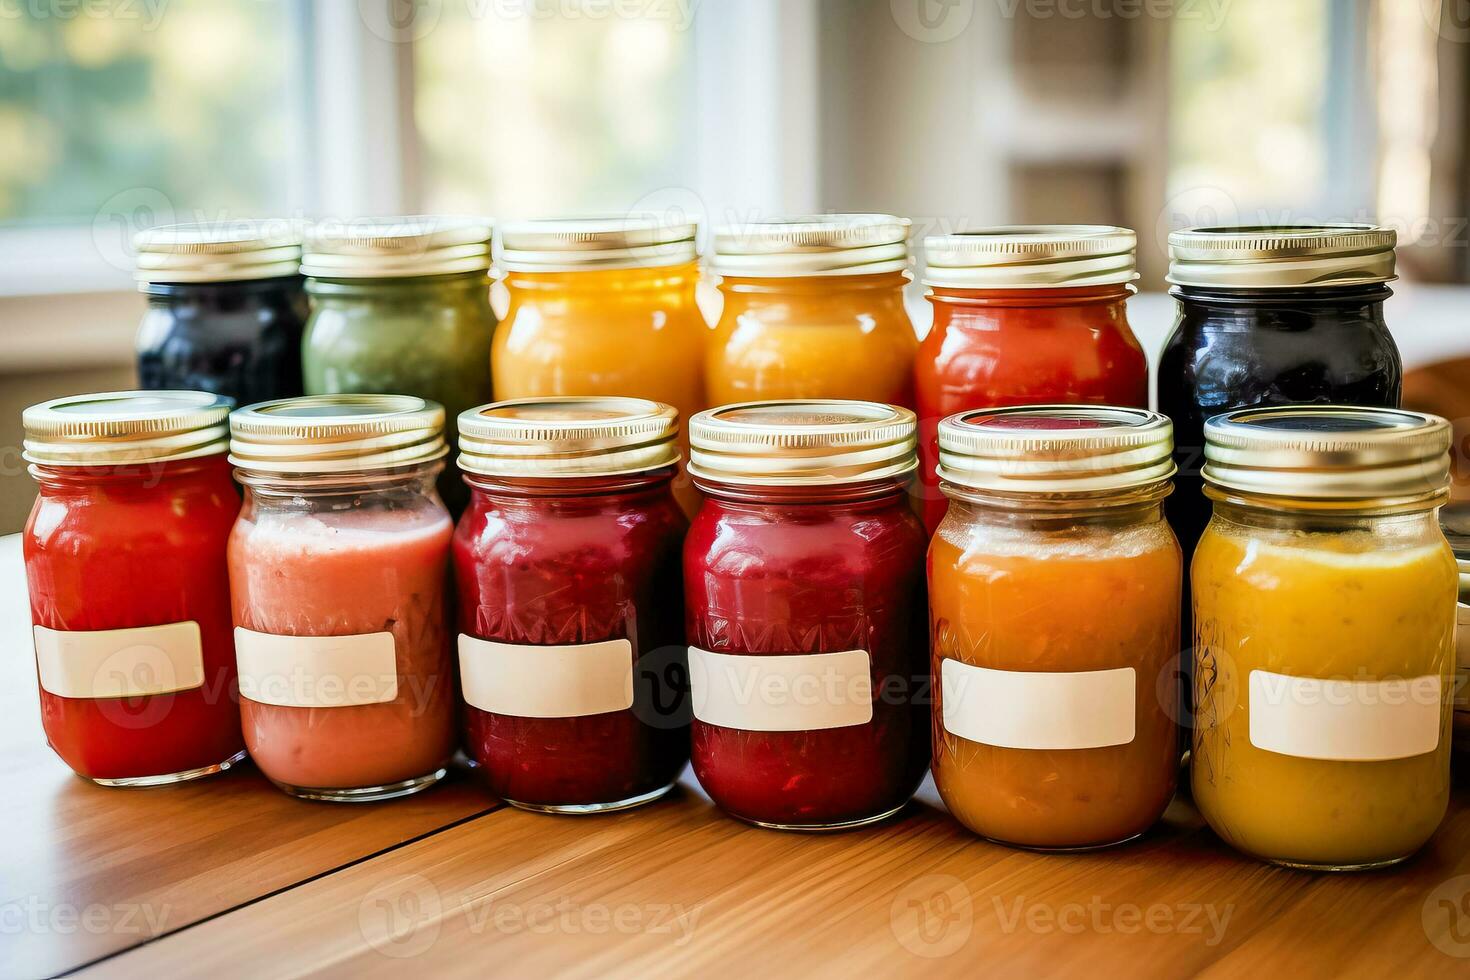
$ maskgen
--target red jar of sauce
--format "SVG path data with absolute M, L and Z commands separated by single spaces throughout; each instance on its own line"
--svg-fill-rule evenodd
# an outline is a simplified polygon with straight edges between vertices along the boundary
M 938 422 L 949 415 L 968 410 L 1004 406 L 1066 403 L 1148 408 L 1148 360 L 1126 321 L 1126 300 L 1134 292 L 1136 236 L 1132 230 L 1108 225 L 1002 227 L 926 238 L 926 283 L 934 310 L 933 327 L 920 346 L 916 362 L 916 390 L 921 432 L 922 480 L 925 524 L 932 535 L 948 506 L 936 479 Z
M 925 534 L 907 502 L 906 486 L 916 468 L 914 415 L 908 410 L 871 402 L 815 400 L 747 403 L 703 412 L 691 422 L 691 474 L 707 498 L 691 528 L 684 555 L 692 703 L 692 762 L 701 784 L 716 804 L 737 818 L 776 829 L 836 829 L 874 823 L 900 810 L 918 786 L 929 757 L 926 678 Z
M 245 739 L 256 766 L 283 790 L 298 797 L 337 802 L 365 802 L 402 796 L 427 788 L 445 776 L 455 745 L 456 704 L 446 602 L 451 519 L 434 486 L 448 450 L 443 437 L 444 410 L 436 403 L 407 395 L 341 394 L 285 399 L 240 409 L 231 418 L 231 460 L 246 491 L 245 504 L 229 540 L 229 565 Z
M 630 808 L 666 795 L 688 759 L 688 727 L 683 686 L 686 667 L 680 558 L 687 522 L 670 489 L 679 458 L 677 412 L 667 405 L 641 398 L 567 397 L 508 400 L 460 415 L 461 467 L 471 491 L 471 503 L 457 525 L 453 548 L 458 589 L 459 659 L 470 750 L 494 793 L 521 808 L 558 813 L 588 813 Z
M 52 749 L 79 775 L 105 785 L 146 787 L 192 779 L 224 770 L 245 757 L 238 712 L 225 557 L 226 540 L 241 503 L 226 463 L 228 398 L 188 391 L 102 393 L 58 399 L 28 408 L 24 414 L 25 456 L 41 489 L 24 531 L 23 543 L 36 650 L 43 726 Z

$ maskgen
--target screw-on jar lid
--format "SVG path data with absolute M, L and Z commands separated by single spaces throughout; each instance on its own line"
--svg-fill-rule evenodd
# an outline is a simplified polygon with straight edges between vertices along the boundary
M 1394 280 L 1396 231 L 1368 224 L 1335 224 L 1316 226 L 1253 226 L 1186 229 L 1169 234 L 1170 269 L 1167 281 L 1176 285 L 1247 289 L 1333 287 L 1382 283 Z
M 1083 405 L 1046 405 L 976 410 L 944 418 L 938 429 L 939 457 L 937 473 L 941 481 L 965 489 L 1014 493 L 1084 493 L 1116 491 L 1148 486 L 1174 476 L 1172 422 L 1157 412 L 1138 409 Z
M 882 403 L 831 399 L 751 402 L 726 406 L 698 413 L 690 422 L 691 456 L 689 472 L 696 479 L 721 483 L 778 486 L 819 486 L 899 478 L 916 469 L 916 418 L 910 410 Z
M 925 238 L 925 284 L 932 287 L 970 289 L 1061 288 L 1130 283 L 1136 279 L 1136 234 L 1132 229 L 1102 225 L 1039 225 L 995 227 Z
M 193 391 L 162 390 L 105 392 L 53 399 L 24 409 L 22 421 L 25 434 L 23 458 L 29 462 L 49 466 L 104 466 L 158 463 L 222 453 L 228 449 L 228 428 L 226 421 L 234 402 L 225 396 Z
M 283 219 L 235 219 L 216 223 L 174 224 L 147 229 L 134 236 L 137 266 L 135 277 L 145 289 L 147 284 L 227 282 L 294 276 L 299 274 L 301 259 L 301 232 L 299 222 Z
M 722 276 L 762 278 L 880 274 L 904 271 L 910 266 L 907 241 L 910 223 L 909 219 L 887 214 L 853 213 L 773 218 L 719 228 L 714 235 L 711 268 Z
M 443 215 L 357 218 L 349 221 L 325 220 L 314 223 L 304 233 L 302 272 L 309 277 L 329 279 L 404 278 L 488 271 L 491 264 L 492 221 L 485 218 Z
M 230 462 L 237 468 L 254 474 L 283 477 L 383 470 L 423 464 L 443 457 L 448 451 L 443 435 L 445 413 L 441 405 L 415 396 L 388 394 L 334 394 L 298 397 L 260 403 L 240 409 L 230 416 Z
M 500 477 L 543 478 L 608 476 L 637 473 L 673 465 L 679 461 L 677 411 L 670 406 L 650 400 L 627 397 L 586 397 L 527 398 L 490 404 L 463 412 L 458 419 L 461 469 L 471 473 Z
M 1432 498 L 1444 493 L 1449 483 L 1451 428 L 1446 420 L 1434 415 L 1389 409 L 1318 405 L 1245 409 L 1209 418 L 1205 425 L 1205 482 L 1213 487 L 1263 496 L 1347 501 Z
M 606 270 L 679 265 L 695 261 L 698 257 L 696 240 L 697 226 L 694 221 L 669 221 L 653 216 L 623 215 L 604 215 L 571 218 L 530 220 L 502 226 L 498 265 L 511 272 L 556 272 Z

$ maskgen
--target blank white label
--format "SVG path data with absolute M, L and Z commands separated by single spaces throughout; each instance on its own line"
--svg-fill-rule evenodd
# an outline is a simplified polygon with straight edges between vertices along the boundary
M 117 698 L 160 694 L 199 688 L 204 684 L 204 672 L 200 631 L 197 623 L 190 621 L 156 626 L 94 631 L 59 631 L 35 625 L 33 632 L 40 686 L 50 694 L 70 698 Z
M 1294 757 L 1338 761 L 1379 761 L 1411 757 L 1434 751 L 1440 741 L 1442 679 L 1437 675 L 1374 681 L 1324 680 L 1253 670 L 1249 679 L 1250 741 L 1257 748 Z
M 397 698 L 398 682 L 394 639 L 392 632 L 335 636 L 295 636 L 261 633 L 236 626 L 235 639 L 241 696 L 260 703 L 291 707 L 329 708 L 389 702 Z
M 870 723 L 873 714 L 870 654 L 863 650 L 813 654 L 774 655 L 718 653 L 690 647 L 691 691 L 694 717 L 703 722 L 729 728 L 752 731 L 804 731 L 845 727 Z
M 459 634 L 458 645 L 462 687 L 466 702 L 482 711 L 518 717 L 545 718 L 579 717 L 627 710 L 634 704 L 632 643 L 625 638 L 576 645 L 528 645 L 497 642 Z
M 970 665 L 947 657 L 941 664 L 942 723 L 947 732 L 971 741 L 1005 748 L 1059 750 L 1094 748 L 1131 743 L 1136 735 L 1136 671 L 1131 667 L 1079 672 L 1044 672 L 1010 671 Z

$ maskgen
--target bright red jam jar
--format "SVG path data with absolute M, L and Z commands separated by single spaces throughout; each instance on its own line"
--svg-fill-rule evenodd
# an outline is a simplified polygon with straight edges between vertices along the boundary
M 796 400 L 738 404 L 700 413 L 691 421 L 691 476 L 707 497 L 690 530 L 684 554 L 692 707 L 692 763 L 702 787 L 725 812 L 762 827 L 797 830 L 843 829 L 878 822 L 902 809 L 923 777 L 929 756 L 924 528 L 908 504 L 908 487 L 917 464 L 914 413 L 880 403 L 834 400 Z
M 44 731 L 53 750 L 79 775 L 106 786 L 151 786 L 193 779 L 226 769 L 245 757 L 239 718 L 225 556 L 228 534 L 241 504 L 226 459 L 230 399 L 189 390 L 90 394 L 52 400 L 24 410 L 25 458 L 41 488 L 23 535 Z
M 231 416 L 231 459 L 246 499 L 229 541 L 228 553 L 243 730 L 251 758 L 262 772 L 286 793 L 305 799 L 350 803 L 384 800 L 422 791 L 443 778 L 456 747 L 456 699 L 447 602 L 452 521 L 434 485 L 447 456 L 442 405 L 414 396 L 387 394 L 328 394 L 276 400 L 240 409 Z
M 469 749 L 494 793 L 520 808 L 556 813 L 596 813 L 633 807 L 664 796 L 689 758 L 681 551 L 688 524 L 670 488 L 679 461 L 677 412 L 663 403 L 627 397 L 552 397 L 507 401 L 467 411 L 459 417 L 460 467 L 471 490 L 471 503 L 457 525 L 453 547 L 458 592 L 459 660 Z
M 925 239 L 925 278 L 934 315 L 932 328 L 920 345 L 915 367 L 925 524 L 931 535 L 949 506 L 935 475 L 938 459 L 937 424 L 948 415 L 979 408 L 1062 403 L 1148 408 L 1148 359 L 1127 323 L 1126 301 L 1136 290 L 1136 234 L 1114 225 L 1005 226 Z

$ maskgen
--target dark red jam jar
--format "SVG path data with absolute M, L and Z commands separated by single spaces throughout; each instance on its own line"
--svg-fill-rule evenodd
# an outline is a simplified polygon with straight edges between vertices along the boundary
M 691 476 L 706 498 L 686 541 L 684 560 L 692 703 L 692 761 L 698 780 L 715 803 L 741 820 L 776 829 L 815 830 L 851 828 L 879 821 L 901 810 L 920 783 L 929 759 L 925 563 L 926 533 L 908 504 L 907 489 L 917 466 L 915 415 L 905 408 L 837 399 L 735 404 L 699 414 L 691 421 Z
M 495 794 L 521 808 L 559 813 L 593 813 L 627 808 L 655 800 L 670 791 L 689 754 L 680 552 L 688 524 L 670 489 L 679 458 L 677 412 L 661 403 L 631 397 L 564 397 L 507 401 L 470 410 L 459 416 L 460 466 L 471 491 L 470 504 L 458 523 L 452 548 L 458 588 L 459 657 L 469 749 Z
M 44 729 L 51 748 L 79 775 L 107 786 L 161 785 L 205 776 L 230 767 L 245 756 L 239 715 L 225 544 L 241 504 L 227 460 L 229 399 L 188 390 L 77 395 L 32 406 L 24 411 L 25 457 L 41 489 L 22 536 Z

